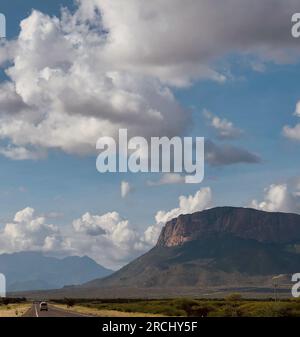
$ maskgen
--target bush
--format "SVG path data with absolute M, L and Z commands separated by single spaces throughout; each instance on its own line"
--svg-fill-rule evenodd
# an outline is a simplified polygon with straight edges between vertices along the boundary
M 3 298 L 2 301 L 3 304 L 6 305 L 10 304 L 10 299 L 8 298 Z
M 66 298 L 65 297 L 64 302 L 68 307 L 73 307 L 75 304 L 75 300 L 73 299 Z
M 174 300 L 173 303 L 174 307 L 175 307 L 183 311 L 184 311 L 187 316 L 193 316 L 193 307 L 197 306 L 198 304 L 198 302 L 194 300 L 190 299 L 177 299 L 179 300 Z
M 226 297 L 224 298 L 228 301 L 234 302 L 241 301 L 242 299 L 242 295 L 238 293 L 234 293 L 230 294 Z
M 206 317 L 212 312 L 215 310 L 215 307 L 211 305 L 207 304 L 204 304 L 200 305 L 194 306 L 193 305 L 192 310 L 189 316 L 196 317 Z

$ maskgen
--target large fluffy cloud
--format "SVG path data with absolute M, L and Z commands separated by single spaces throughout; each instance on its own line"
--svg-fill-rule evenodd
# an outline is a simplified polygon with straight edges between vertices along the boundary
M 0 234 L 0 252 L 11 252 L 33 250 L 50 251 L 61 250 L 63 246 L 63 240 L 58 227 L 52 224 L 48 224 L 45 217 L 41 216 L 36 216 L 34 209 L 28 207 L 16 213 L 12 222 L 6 224 Z
M 125 243 L 127 245 L 133 243 L 136 239 L 136 232 L 130 228 L 129 221 L 121 218 L 117 212 L 111 212 L 101 216 L 97 215 L 92 215 L 89 213 L 84 214 L 80 219 L 74 220 L 73 225 L 75 231 L 86 234 L 90 236 L 96 236 L 103 235 L 107 236 L 110 240 L 116 244 L 121 246 Z
M 131 133 L 146 136 L 181 134 L 189 120 L 189 112 L 182 109 L 175 99 L 171 91 L 153 76 L 145 76 L 140 73 L 118 68 L 106 55 L 106 36 L 98 32 L 102 30 L 100 17 L 92 19 L 94 27 L 77 13 L 73 16 L 65 12 L 62 19 L 52 18 L 34 10 L 31 15 L 21 23 L 21 31 L 17 41 L 8 44 L 12 51 L 10 56 L 11 66 L 5 71 L 12 82 L 0 85 L 0 139 L 8 140 L 16 147 L 22 149 L 30 147 L 39 154 L 41 148 L 57 148 L 69 153 L 88 153 L 94 151 L 96 140 L 103 135 L 115 135 L 120 127 L 127 127 Z M 2 154 L 12 157 L 17 150 L 2 149 Z
M 143 3 L 138 0 L 122 1 L 93 0 L 94 5 L 99 8 L 103 16 L 103 25 L 109 33 L 109 42 L 107 46 L 108 55 L 123 65 L 130 66 L 150 74 L 156 74 L 161 80 L 174 85 L 187 85 L 194 79 L 201 77 L 208 77 L 221 81 L 225 80 L 224 75 L 218 73 L 211 65 L 211 61 L 215 60 L 228 53 L 237 52 L 258 54 L 264 59 L 279 61 L 285 60 L 294 53 L 299 53 L 298 43 L 291 37 L 291 15 L 299 9 L 297 0 L 288 0 L 283 2 L 279 0 L 254 0 L 250 2 L 246 0 L 237 1 L 233 0 L 218 1 L 202 0 L 198 1 L 190 0 L 186 1 L 176 0 L 156 0 Z
M 147 247 L 141 242 L 139 232 L 130 223 L 128 219 L 124 219 L 116 212 L 112 212 L 101 215 L 93 215 L 89 213 L 84 214 L 81 218 L 74 220 L 73 225 L 74 232 L 65 239 L 66 245 L 73 254 L 87 255 L 93 258 L 102 264 L 114 268 L 118 268 L 144 251 Z
M 268 0 L 241 1 L 237 4 L 236 0 L 216 1 L 203 0 L 199 1 L 159 0 L 143 2 L 136 0 L 123 1 L 79 0 L 77 10 L 73 13 L 64 10 L 60 18 L 50 17 L 34 10 L 21 24 L 21 30 L 17 39 L 1 46 L 0 61 L 7 66 L 6 71 L 9 81 L 0 85 L 0 127 L 1 153 L 11 158 L 22 159 L 33 159 L 46 155 L 44 150 L 55 148 L 70 153 L 89 153 L 94 150 L 96 139 L 103 135 L 115 135 L 119 127 L 127 127 L 131 133 L 146 136 L 171 136 L 180 134 L 189 126 L 191 114 L 180 106 L 172 94 L 171 87 L 188 85 L 200 78 L 208 78 L 222 82 L 227 78 L 214 66 L 216 60 L 225 55 L 234 52 L 256 55 L 268 60 L 285 61 L 300 50 L 296 41 L 290 35 L 290 16 L 297 7 L 297 0 L 278 1 Z M 232 7 L 236 13 L 232 17 Z
M 186 214 L 191 213 L 205 209 L 211 206 L 212 200 L 212 193 L 210 188 L 206 187 L 201 189 L 194 194 L 196 195 L 182 196 L 179 197 L 179 207 L 173 209 L 169 211 L 158 211 L 155 217 L 157 223 L 165 223 L 173 218 L 177 217 L 181 214 Z

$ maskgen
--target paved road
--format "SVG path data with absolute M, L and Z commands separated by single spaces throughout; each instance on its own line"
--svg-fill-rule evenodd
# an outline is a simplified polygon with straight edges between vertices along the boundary
M 79 314 L 74 312 L 70 312 L 50 305 L 48 307 L 48 311 L 40 311 L 39 309 L 39 305 L 38 303 L 34 303 L 30 309 L 22 316 L 25 317 L 88 317 L 85 315 Z

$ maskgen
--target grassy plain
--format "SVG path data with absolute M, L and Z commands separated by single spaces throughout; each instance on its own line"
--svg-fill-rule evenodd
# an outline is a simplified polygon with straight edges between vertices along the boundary
M 292 299 L 281 300 L 276 302 L 270 299 L 261 299 L 257 300 L 249 299 L 244 299 L 238 294 L 233 294 L 223 299 L 187 299 L 189 298 L 158 300 L 119 300 L 115 299 L 111 300 L 101 300 L 97 299 L 93 300 L 79 299 L 74 300 L 72 299 L 56 300 L 55 304 L 65 308 L 85 314 L 108 317 L 140 317 L 163 316 L 200 317 L 300 317 L 300 300 Z

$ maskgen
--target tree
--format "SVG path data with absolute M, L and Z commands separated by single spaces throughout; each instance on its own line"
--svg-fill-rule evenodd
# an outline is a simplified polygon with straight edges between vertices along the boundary
M 70 298 L 65 298 L 64 302 L 66 303 L 67 307 L 73 307 L 75 304 L 75 300 Z
M 10 303 L 10 299 L 8 298 L 4 298 L 3 297 L 2 302 L 4 305 L 8 305 Z

